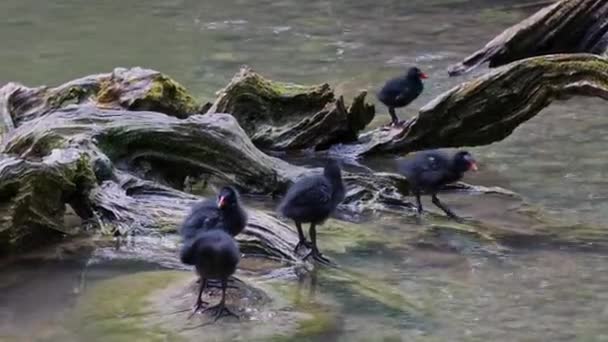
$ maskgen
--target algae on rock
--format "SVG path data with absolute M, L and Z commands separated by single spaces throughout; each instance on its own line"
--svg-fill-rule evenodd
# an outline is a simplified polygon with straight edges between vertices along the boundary
M 361 93 L 353 100 L 352 105 L 347 108 L 342 97 L 337 98 L 328 84 L 313 86 L 304 86 L 268 80 L 244 66 L 220 94 L 207 113 L 229 113 L 236 117 L 239 123 L 259 148 L 271 150 L 325 149 L 333 144 L 357 141 L 358 133 L 373 120 L 375 112 L 373 105 L 365 104 L 366 91 Z

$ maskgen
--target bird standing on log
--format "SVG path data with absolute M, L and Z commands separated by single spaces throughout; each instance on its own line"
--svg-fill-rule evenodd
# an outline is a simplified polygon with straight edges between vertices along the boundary
M 279 212 L 284 216 L 294 220 L 298 231 L 299 241 L 296 247 L 296 252 L 302 245 L 312 249 L 304 258 L 305 259 L 311 256 L 316 260 L 323 263 L 329 264 L 331 262 L 321 254 L 317 246 L 316 226 L 322 224 L 332 213 L 345 197 L 345 188 L 342 179 L 340 166 L 336 160 L 329 160 L 325 166 L 322 175 L 315 175 L 307 176 L 299 180 L 290 187 L 278 208 Z M 309 233 L 311 241 L 307 241 L 304 235 L 301 225 L 303 223 L 310 223 Z
M 450 217 L 454 219 L 460 219 L 453 212 L 438 199 L 437 194 L 441 188 L 447 184 L 461 180 L 465 172 L 471 170 L 477 172 L 478 168 L 475 160 L 469 152 L 465 151 L 460 151 L 451 156 L 443 152 L 436 150 L 431 150 L 416 153 L 414 157 L 409 159 L 403 160 L 398 162 L 399 171 L 406 177 L 412 191 L 416 197 L 418 214 L 421 214 L 423 210 L 420 196 L 423 191 L 429 193 L 432 198 L 432 203 L 444 211 Z
M 377 95 L 378 100 L 388 107 L 389 113 L 391 117 L 391 126 L 398 126 L 403 124 L 405 122 L 399 120 L 395 112 L 395 108 L 399 108 L 407 106 L 421 94 L 424 88 L 422 80 L 429 77 L 417 67 L 411 67 L 405 75 L 388 80 Z

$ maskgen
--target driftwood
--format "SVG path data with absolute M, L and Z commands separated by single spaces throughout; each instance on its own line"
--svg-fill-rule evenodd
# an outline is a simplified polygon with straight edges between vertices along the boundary
M 351 106 L 347 107 L 342 97 L 337 98 L 328 84 L 312 86 L 304 86 L 268 80 L 244 66 L 221 92 L 208 113 L 231 113 L 259 148 L 278 151 L 305 149 L 312 148 L 316 150 L 325 149 L 334 144 L 356 141 L 359 132 L 371 122 L 375 113 L 374 106 L 365 103 L 366 91 L 355 97 Z
M 118 75 L 105 74 L 82 78 L 56 88 L 29 88 L 12 83 L 0 89 L 0 108 L 5 129 L 0 147 L 0 254 L 33 247 L 79 231 L 68 231 L 62 224 L 67 205 L 91 227 L 101 227 L 102 231 L 123 234 L 145 234 L 174 231 L 192 204 L 201 198 L 183 191 L 187 178 L 200 176 L 213 186 L 231 183 L 247 194 L 280 195 L 295 180 L 313 170 L 295 166 L 260 152 L 232 115 L 219 113 L 196 115 L 197 106 L 185 92 L 173 101 L 168 101 L 154 111 L 144 110 L 132 103 L 149 103 L 142 108 L 148 109 L 154 102 L 137 102 L 138 98 L 151 98 L 145 93 L 154 78 L 183 89 L 165 76 L 145 69 L 117 69 L 116 74 L 131 76 L 114 83 L 112 101 L 102 91 L 108 79 L 119 79 Z M 401 152 L 426 147 L 487 143 L 507 133 L 556 98 L 573 95 L 592 95 L 606 98 L 606 60 L 596 56 L 579 55 L 543 57 L 518 62 L 455 88 L 424 109 L 419 117 L 411 123 L 403 139 L 384 144 L 341 145 L 351 149 L 371 147 L 363 152 Z M 382 211 L 408 215 L 416 215 L 408 197 L 408 183 L 404 177 L 389 173 L 345 173 L 346 197 L 337 214 L 348 217 L 370 211 Z M 299 259 L 293 252 L 297 237 L 293 229 L 270 214 L 249 208 L 251 221 L 248 227 L 238 238 L 245 253 L 295 262 Z M 512 195 L 504 190 L 458 184 L 453 188 L 463 191 Z M 511 232 L 482 226 L 483 234 L 506 240 L 515 237 Z M 585 228 L 582 235 L 572 235 L 586 241 Z
M 605 54 L 608 47 L 608 2 L 604 0 L 561 0 L 542 9 L 522 22 L 507 29 L 488 43 L 483 48 L 469 56 L 459 63 L 450 67 L 448 71 L 451 76 L 461 75 L 487 62 L 491 68 L 507 64 L 525 58 L 542 55 L 564 53 L 582 53 Z
M 354 156 L 388 153 L 395 154 L 404 154 L 414 151 L 432 148 L 486 145 L 501 140 L 510 135 L 516 127 L 533 117 L 554 100 L 565 99 L 571 96 L 593 96 L 608 99 L 608 59 L 590 54 L 567 54 L 535 57 L 512 63 L 470 81 L 457 86 L 441 95 L 421 109 L 419 114 L 402 129 L 376 129 L 360 136 L 358 143 L 332 147 L 334 152 Z
M 0 160 L 0 189 L 4 189 L 0 204 L 0 215 L 4 223 L 0 236 L 3 251 L 25 246 L 26 242 L 44 240 L 50 235 L 59 237 L 66 233 L 61 227 L 66 204 L 71 205 L 78 215 L 88 222 L 98 222 L 111 231 L 140 231 L 177 225 L 196 197 L 183 192 L 185 177 L 204 175 L 213 185 L 231 183 L 247 194 L 282 194 L 289 184 L 309 171 L 265 154 L 256 148 L 232 115 L 224 114 L 191 115 L 197 107 L 185 92 L 159 92 L 170 98 L 166 103 L 151 95 L 145 90 L 159 78 L 173 89 L 183 89 L 173 81 L 157 72 L 137 68 L 128 70 L 118 68 L 115 73 L 86 77 L 56 88 L 29 88 L 12 83 L 0 89 L 0 103 L 5 129 L 0 147 L 3 156 Z M 349 186 L 346 200 L 341 209 L 351 213 L 381 209 L 401 211 L 412 207 L 403 195 L 407 193 L 407 183 L 403 177 L 387 174 L 360 175 L 345 173 L 345 180 Z M 253 219 L 249 229 L 239 239 L 248 243 L 248 248 L 261 254 L 295 260 L 292 249 L 295 236 L 293 230 L 268 215 L 251 209 Z M 165 113 L 143 110 L 163 102 L 156 109 Z M 106 94 L 111 79 L 112 97 Z

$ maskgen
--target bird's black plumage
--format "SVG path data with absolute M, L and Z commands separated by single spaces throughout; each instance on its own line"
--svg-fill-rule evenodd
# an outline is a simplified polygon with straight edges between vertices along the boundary
M 184 241 L 195 237 L 199 231 L 205 231 L 218 228 L 223 229 L 232 236 L 235 236 L 242 232 L 246 226 L 248 217 L 240 202 L 239 195 L 236 189 L 228 186 L 221 189 L 216 200 L 206 199 L 194 205 L 179 229 Z
M 312 251 L 306 257 L 312 255 L 316 260 L 328 262 L 318 250 L 316 239 L 316 225 L 322 224 L 332 213 L 345 196 L 345 188 L 342 180 L 340 167 L 336 161 L 331 160 L 325 165 L 323 174 L 307 176 L 299 180 L 290 187 L 278 208 L 282 215 L 295 221 L 300 240 L 296 248 L 297 249 L 302 245 L 312 247 Z M 302 223 L 310 223 L 310 228 L 309 233 L 311 237 L 312 244 L 308 242 L 304 236 L 301 226 Z
M 391 124 L 394 125 L 399 123 L 398 117 L 396 115 L 395 108 L 405 107 L 417 98 L 422 92 L 424 87 L 421 79 L 428 77 L 417 67 L 411 67 L 406 74 L 399 77 L 388 80 L 377 94 L 378 100 L 387 106 L 391 117 Z
M 222 287 L 222 299 L 218 305 L 206 309 L 203 311 L 212 311 L 217 320 L 221 315 L 235 315 L 225 307 L 225 300 L 228 278 L 235 273 L 238 264 L 240 260 L 240 254 L 238 246 L 232 237 L 223 229 L 213 229 L 206 231 L 200 231 L 193 237 L 185 242 L 180 253 L 180 258 L 183 263 L 190 265 L 194 265 L 200 278 L 199 291 L 195 308 L 195 312 L 201 308 L 204 303 L 201 297 L 203 292 L 206 287 L 209 280 L 217 280 L 221 281 Z
M 451 217 L 456 218 L 457 216 L 450 211 L 446 206 L 441 203 L 437 197 L 437 193 L 444 185 L 458 181 L 462 178 L 465 172 L 469 170 L 477 170 L 476 162 L 470 153 L 466 151 L 460 151 L 451 156 L 439 150 L 430 150 L 417 153 L 413 158 L 403 160 L 398 162 L 399 171 L 406 177 L 411 188 L 417 199 L 418 211 L 422 213 L 422 205 L 420 199 L 421 192 L 426 192 L 431 194 L 433 203 L 445 212 Z

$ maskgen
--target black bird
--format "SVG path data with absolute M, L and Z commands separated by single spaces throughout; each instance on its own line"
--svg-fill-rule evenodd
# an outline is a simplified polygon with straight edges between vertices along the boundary
M 304 177 L 291 186 L 279 206 L 279 212 L 284 216 L 294 220 L 298 231 L 299 241 L 295 248 L 296 250 L 303 245 L 312 249 L 310 253 L 304 257 L 305 260 L 312 255 L 315 260 L 326 263 L 331 262 L 319 252 L 316 239 L 316 225 L 320 225 L 328 218 L 345 196 L 345 188 L 342 181 L 340 165 L 334 160 L 329 160 L 325 166 L 323 174 Z M 301 225 L 303 223 L 310 223 L 309 233 L 311 242 L 308 242 L 305 237 Z
M 233 187 L 227 186 L 222 188 L 217 197 L 217 201 L 209 200 L 204 200 L 194 205 L 190 212 L 182 224 L 180 231 L 184 240 L 185 241 L 194 237 L 200 231 L 210 230 L 216 228 L 221 228 L 234 237 L 244 230 L 247 223 L 247 213 L 241 206 L 238 192 Z
M 460 151 L 451 156 L 443 152 L 436 150 L 418 152 L 413 158 L 400 161 L 398 166 L 401 173 L 405 175 L 417 200 L 418 210 L 419 215 L 423 212 L 420 196 L 422 191 L 430 193 L 432 197 L 432 203 L 444 211 L 451 218 L 458 219 L 458 217 L 446 206 L 440 202 L 437 196 L 438 192 L 444 185 L 458 181 L 462 178 L 465 172 L 470 170 L 477 171 L 476 161 L 468 151 Z
M 201 312 L 211 312 L 217 322 L 220 317 L 228 315 L 237 317 L 239 316 L 232 312 L 225 306 L 226 291 L 228 286 L 228 278 L 235 273 L 237 265 L 240 260 L 240 254 L 238 246 L 232 237 L 223 229 L 215 229 L 207 231 L 202 231 L 183 245 L 180 255 L 181 261 L 185 264 L 194 265 L 200 278 L 199 290 L 197 300 L 195 306 L 194 313 L 201 309 L 204 304 L 208 304 L 202 300 L 202 294 L 207 286 L 209 280 L 217 280 L 221 281 L 222 295 L 221 301 L 216 305 L 205 309 Z
M 405 75 L 387 81 L 377 95 L 378 100 L 387 106 L 391 117 L 391 125 L 398 125 L 403 124 L 399 120 L 395 112 L 395 108 L 405 107 L 417 98 L 423 92 L 423 84 L 421 80 L 429 77 L 417 67 L 411 67 Z

